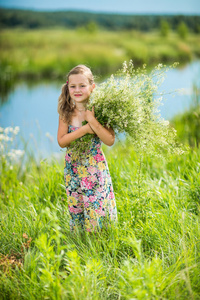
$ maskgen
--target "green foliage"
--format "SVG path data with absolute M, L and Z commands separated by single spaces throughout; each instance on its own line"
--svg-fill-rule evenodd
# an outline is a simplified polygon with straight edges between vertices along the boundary
M 200 106 L 198 106 L 195 110 L 191 110 L 183 114 L 176 117 L 172 120 L 173 125 L 176 129 L 179 137 L 181 141 L 186 143 L 193 147 L 195 146 L 199 147 L 200 143 Z
M 89 22 L 86 26 L 86 30 L 90 33 L 93 34 L 97 31 L 98 27 L 97 29 L 97 24 L 93 21 Z
M 14 85 L 14 76 L 12 68 L 9 64 L 3 63 L 0 62 L 0 89 L 1 101 L 3 102 L 6 98 L 7 94 L 11 91 Z
M 177 32 L 180 37 L 180 38 L 185 39 L 186 39 L 186 38 L 188 35 L 188 29 L 187 25 L 183 22 L 179 23 L 179 24 L 177 28 Z
M 44 29 L 36 30 L 18 29 L 1 30 L 0 35 L 1 44 L 0 53 L 1 60 L 0 69 L 0 92 L 2 97 L 6 98 L 7 93 L 13 86 L 15 82 L 25 78 L 31 80 L 38 80 L 47 78 L 64 80 L 65 74 L 76 65 L 82 63 L 90 66 L 96 75 L 105 75 L 115 72 L 121 65 L 123 61 L 132 59 L 135 66 L 141 66 L 146 63 L 150 66 L 154 66 L 159 63 L 174 63 L 175 61 L 184 62 L 191 60 L 193 56 L 200 57 L 199 42 L 198 36 L 190 34 L 184 42 L 175 34 L 171 33 L 166 39 L 166 43 L 163 45 L 163 39 L 158 32 L 148 33 L 142 33 L 134 31 L 122 31 L 118 32 L 112 31 L 105 31 L 100 28 L 92 33 L 85 29 L 85 25 L 73 30 L 68 30 L 64 28 Z
M 149 74 L 144 65 L 143 69 L 135 69 L 131 60 L 128 65 L 124 62 L 122 70 L 113 75 L 104 82 L 99 84 L 92 93 L 88 106 L 89 111 L 94 106 L 95 112 L 95 116 L 102 126 L 112 127 L 116 134 L 125 134 L 131 144 L 134 144 L 135 150 L 142 155 L 148 151 L 149 154 L 161 154 L 163 150 L 167 153 L 175 152 L 182 153 L 181 147 L 177 145 L 175 132 L 168 122 L 161 118 L 159 114 L 159 106 L 162 100 L 163 92 L 158 92 L 158 88 L 164 79 L 167 69 L 161 65 L 156 66 Z M 76 140 L 70 148 L 80 157 L 84 150 L 85 153 L 90 146 L 92 135 L 88 134 L 88 144 L 86 143 L 87 137 Z M 89 146 L 84 148 L 83 139 L 85 142 L 85 146 Z
M 199 149 L 195 148 L 180 156 L 173 154 L 170 161 L 165 161 L 155 157 L 151 158 L 147 152 L 139 169 L 139 158 L 131 144 L 126 140 L 124 144 L 118 143 L 112 149 L 104 148 L 111 174 L 117 202 L 119 220 L 117 226 L 109 228 L 95 234 L 84 232 L 71 233 L 69 229 L 69 216 L 63 179 L 63 165 L 57 161 L 43 161 L 38 165 L 35 161 L 30 159 L 23 167 L 23 173 L 18 173 L 19 166 L 17 162 L 12 164 L 13 168 L 6 164 L 1 175 L 1 183 L 4 189 L 0 196 L 0 299 L 53 299 L 57 300 L 70 299 L 145 299 L 197 299 L 200 292 L 199 275 L 200 260 L 199 227 L 200 204 Z
M 93 21 L 90 22 L 86 24 L 84 25 L 86 26 L 77 27 L 77 32 L 80 34 L 89 35 L 87 34 L 91 35 L 95 35 L 97 33 L 98 29 L 98 25 Z
M 33 11 L 12 9 L 0 9 L 0 23 L 1 27 L 6 28 L 22 27 L 32 29 L 48 27 L 55 27 L 60 26 L 74 29 L 78 27 L 84 27 L 91 23 L 95 22 L 99 28 L 103 28 L 107 30 L 132 30 L 149 31 L 161 28 L 160 27 L 160 20 L 164 20 L 169 24 L 171 28 L 175 29 L 180 22 L 185 22 L 192 32 L 196 32 L 200 23 L 200 16 L 180 15 L 142 15 L 98 13 L 74 11 L 44 12 Z
M 193 91 L 194 95 L 193 96 L 193 101 L 191 106 L 189 110 L 184 113 L 173 118 L 172 123 L 175 128 L 176 128 L 179 139 L 183 142 L 191 146 L 192 147 L 199 147 L 200 145 L 200 88 L 195 85 L 194 84 Z
M 166 37 L 169 35 L 170 28 L 169 23 L 165 20 L 161 20 L 160 29 L 161 36 Z

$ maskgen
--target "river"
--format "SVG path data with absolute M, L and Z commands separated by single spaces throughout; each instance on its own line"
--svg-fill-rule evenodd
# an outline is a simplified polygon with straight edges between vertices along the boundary
M 0 107 L 0 127 L 16 126 L 20 126 L 20 133 L 19 148 L 23 148 L 23 143 L 27 142 L 30 147 L 37 156 L 46 157 L 53 153 L 59 153 L 60 149 L 57 143 L 56 139 L 58 123 L 57 105 L 57 101 L 60 91 L 62 83 L 58 83 L 51 81 L 47 83 L 33 84 L 31 86 L 25 82 L 16 85 L 13 91 L 8 95 L 8 99 Z M 174 116 L 185 111 L 190 107 L 192 99 L 192 88 L 194 83 L 199 84 L 198 80 L 200 79 L 200 61 L 194 61 L 181 68 L 172 69 L 167 72 L 166 78 L 160 88 L 160 89 L 166 93 L 164 99 L 163 104 L 160 109 L 162 117 L 169 120 Z M 23 138 L 24 142 L 21 141 Z

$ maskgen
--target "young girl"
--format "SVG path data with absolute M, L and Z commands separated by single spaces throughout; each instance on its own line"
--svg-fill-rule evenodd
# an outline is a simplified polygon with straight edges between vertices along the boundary
M 67 77 L 67 82 L 63 85 L 61 94 L 58 101 L 59 124 L 57 138 L 59 146 L 63 148 L 67 147 L 65 161 L 64 175 L 68 200 L 68 206 L 71 218 L 70 225 L 71 230 L 82 227 L 88 231 L 95 231 L 101 228 L 109 222 L 117 220 L 117 213 L 115 199 L 110 175 L 105 157 L 101 149 L 101 141 L 110 147 L 114 144 L 115 136 L 114 131 L 110 128 L 103 127 L 95 117 L 95 112 L 94 107 L 91 112 L 86 108 L 89 98 L 95 86 L 93 76 L 90 69 L 83 65 L 78 65 L 70 71 Z M 84 154 L 84 159 L 78 160 L 73 158 L 75 153 L 70 148 L 70 143 L 82 137 L 88 133 L 92 135 L 89 150 Z M 87 124 L 82 126 L 82 121 L 87 121 Z

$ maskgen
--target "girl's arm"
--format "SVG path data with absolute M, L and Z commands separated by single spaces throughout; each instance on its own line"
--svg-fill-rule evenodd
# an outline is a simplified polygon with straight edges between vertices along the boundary
M 97 120 L 94 115 L 94 109 L 93 107 L 92 111 L 87 110 L 85 113 L 85 119 L 89 124 L 92 130 L 93 130 L 103 143 L 109 146 L 111 146 L 114 144 L 115 138 L 115 134 L 112 128 L 107 128 L 101 125 Z
M 66 123 L 59 117 L 59 123 L 57 136 L 57 140 L 60 147 L 63 148 L 67 147 L 71 144 L 70 143 L 79 138 L 83 136 L 87 133 L 94 134 L 94 132 L 89 125 L 90 124 L 87 124 L 81 127 L 75 131 L 68 133 L 68 124 Z

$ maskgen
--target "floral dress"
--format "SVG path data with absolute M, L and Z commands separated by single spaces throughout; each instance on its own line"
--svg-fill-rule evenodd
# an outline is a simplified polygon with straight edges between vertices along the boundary
M 87 231 L 95 231 L 101 228 L 105 225 L 106 226 L 112 221 L 117 221 L 117 212 L 115 198 L 111 179 L 106 159 L 101 149 L 101 140 L 96 136 L 91 139 L 91 144 L 89 149 L 82 159 L 74 159 L 74 154 L 69 146 L 66 152 L 65 161 L 64 176 L 70 216 L 70 229 L 73 230 L 77 227 L 85 229 Z M 68 125 L 68 131 L 69 133 L 78 129 L 79 127 Z

